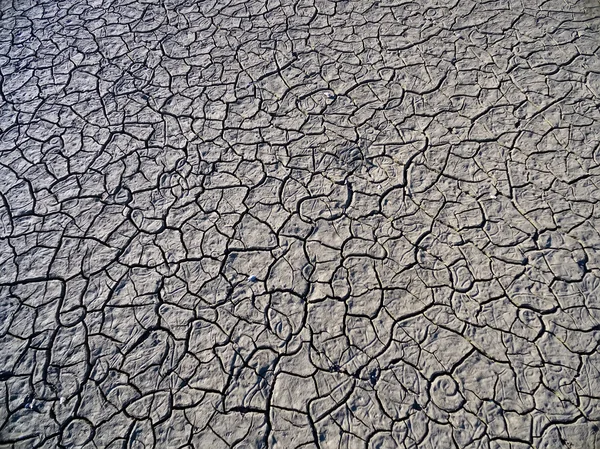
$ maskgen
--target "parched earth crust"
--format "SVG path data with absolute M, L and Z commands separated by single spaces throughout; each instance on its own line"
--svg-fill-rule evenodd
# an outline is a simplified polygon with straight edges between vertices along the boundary
M 9 448 L 230 448 L 583 449 L 600 447 L 600 136 L 600 4 L 596 1 L 276 0 L 0 0 L 0 448 Z

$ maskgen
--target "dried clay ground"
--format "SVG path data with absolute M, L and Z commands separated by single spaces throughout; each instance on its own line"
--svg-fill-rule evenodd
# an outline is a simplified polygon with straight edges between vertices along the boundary
M 392 449 L 600 448 L 600 33 L 600 2 L 591 1 L 283 0 L 0 0 L 0 448 Z

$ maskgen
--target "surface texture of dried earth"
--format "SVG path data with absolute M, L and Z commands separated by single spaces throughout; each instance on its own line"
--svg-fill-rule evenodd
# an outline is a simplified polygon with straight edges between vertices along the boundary
M 0 448 L 247 448 L 600 448 L 600 112 L 600 11 L 597 1 L 457 1 L 194 0 L 0 0 Z

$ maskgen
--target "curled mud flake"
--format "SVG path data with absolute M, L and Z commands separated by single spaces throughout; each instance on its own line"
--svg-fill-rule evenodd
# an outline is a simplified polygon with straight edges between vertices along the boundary
M 128 188 L 124 187 L 119 187 L 115 193 L 114 196 L 114 201 L 118 204 L 124 205 L 129 204 L 132 200 L 132 194 L 130 190 Z
M 448 375 L 441 375 L 432 382 L 430 393 L 433 400 L 436 405 L 443 410 L 452 412 L 458 410 L 466 402 L 459 390 L 456 381 Z
M 139 209 L 136 209 L 132 211 L 131 216 L 132 221 L 135 226 L 139 228 L 143 226 L 144 222 L 144 215 L 143 211 Z

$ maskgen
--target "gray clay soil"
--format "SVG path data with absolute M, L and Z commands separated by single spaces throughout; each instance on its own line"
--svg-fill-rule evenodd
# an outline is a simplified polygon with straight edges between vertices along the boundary
M 599 1 L 559 1 L 247 0 L 0 0 L 0 448 L 392 449 L 600 448 L 600 41 Z

